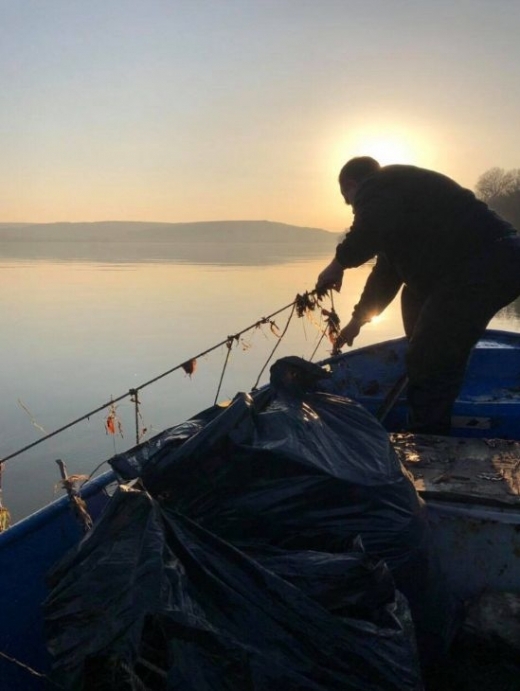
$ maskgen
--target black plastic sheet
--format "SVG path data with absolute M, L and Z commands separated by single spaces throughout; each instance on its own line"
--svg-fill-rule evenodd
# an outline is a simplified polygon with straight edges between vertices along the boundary
M 95 529 L 51 574 L 53 589 L 46 605 L 48 643 L 55 660 L 55 677 L 65 688 L 92 689 L 114 674 L 120 681 L 113 688 L 132 688 L 132 675 L 145 680 L 149 688 L 194 691 L 289 689 L 324 691 L 330 689 L 389 691 L 421 688 L 414 628 L 423 663 L 441 652 L 447 643 L 454 613 L 431 549 L 424 507 L 391 447 L 386 432 L 373 417 L 353 401 L 308 389 L 314 371 L 305 368 L 305 387 L 299 374 L 297 358 L 273 367 L 273 387 L 254 396 L 241 395 L 224 411 L 210 409 L 177 435 L 174 428 L 141 447 L 113 459 L 112 466 L 124 477 L 140 476 L 146 490 L 119 491 Z

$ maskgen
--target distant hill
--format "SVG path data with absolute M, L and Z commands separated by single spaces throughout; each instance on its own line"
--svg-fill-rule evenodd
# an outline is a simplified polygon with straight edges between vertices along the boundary
M 252 265 L 275 264 L 303 258 L 332 256 L 340 235 L 315 228 L 302 227 L 267 221 L 223 221 L 180 223 L 165 223 L 109 221 L 89 223 L 0 224 L 0 257 L 12 260 L 32 260 L 85 261 L 107 263 L 161 262 L 236 265 Z
M 291 243 L 295 242 L 314 243 L 329 243 L 334 235 L 322 229 L 302 227 L 267 221 L 241 220 L 237 221 L 219 221 L 180 223 L 136 222 L 114 221 L 69 223 L 21 224 L 0 224 L 0 241 L 19 241 L 87 242 L 92 241 L 129 242 L 236 242 L 259 243 Z

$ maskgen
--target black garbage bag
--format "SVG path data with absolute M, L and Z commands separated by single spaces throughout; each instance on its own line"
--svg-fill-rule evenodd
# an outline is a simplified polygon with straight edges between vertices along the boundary
M 425 506 L 415 490 L 411 477 L 397 458 L 386 431 L 366 409 L 352 401 L 332 394 L 309 390 L 310 370 L 322 370 L 297 358 L 285 358 L 272 367 L 273 388 L 255 400 L 245 393 L 237 397 L 229 409 L 206 425 L 201 433 L 195 434 L 181 447 L 173 449 L 167 444 L 140 466 L 140 474 L 147 488 L 211 531 L 245 551 L 260 545 L 276 546 L 286 550 L 322 550 L 335 553 L 345 551 L 357 535 L 361 535 L 366 551 L 387 563 L 400 591 L 404 593 L 410 603 L 423 666 L 429 666 L 445 653 L 452 639 L 459 620 L 459 609 L 447 589 L 432 544 Z M 124 456 L 113 460 L 113 466 L 123 472 L 126 460 Z M 303 383 L 299 376 L 303 362 Z
M 413 628 L 406 625 L 411 613 L 423 666 L 435 659 L 449 644 L 455 613 L 433 553 L 424 506 L 394 452 L 384 429 L 364 408 L 347 399 L 320 392 L 321 369 L 292 357 L 272 366 L 272 386 L 253 395 L 242 394 L 224 411 L 215 408 L 110 461 L 122 478 L 140 477 L 147 492 L 136 493 L 146 513 L 118 508 L 134 501 L 134 493 L 120 493 L 93 532 L 52 575 L 54 587 L 46 607 L 50 646 L 57 671 L 66 688 L 78 688 L 80 677 L 112 674 L 135 673 L 136 666 L 157 667 L 148 656 L 144 665 L 142 647 L 162 651 L 158 668 L 167 672 L 158 688 L 185 690 L 197 689 L 413 689 L 420 685 Z M 111 622 L 107 628 L 94 616 L 99 610 Z M 400 597 L 399 591 L 406 596 L 410 610 Z
M 338 554 L 292 552 L 290 565 L 278 552 L 255 560 L 172 509 L 161 505 L 146 492 L 120 490 L 115 496 L 102 520 L 77 550 L 62 561 L 49 577 L 54 587 L 45 605 L 48 647 L 55 659 L 53 680 L 67 689 L 133 688 L 182 689 L 188 691 L 253 690 L 366 691 L 422 689 L 413 638 L 400 619 L 393 579 L 385 564 L 366 555 L 358 539 L 349 552 Z M 302 588 L 305 580 L 321 580 L 320 587 Z M 285 578 L 276 573 L 280 562 Z M 310 578 L 314 568 L 318 578 Z

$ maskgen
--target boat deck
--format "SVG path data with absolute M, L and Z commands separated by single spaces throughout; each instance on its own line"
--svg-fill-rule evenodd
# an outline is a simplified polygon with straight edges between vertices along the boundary
M 477 504 L 486 504 L 497 506 L 520 507 L 520 442 L 510 440 L 444 437 L 441 436 L 395 433 L 390 435 L 394 447 L 403 465 L 411 472 L 417 490 L 423 498 Z

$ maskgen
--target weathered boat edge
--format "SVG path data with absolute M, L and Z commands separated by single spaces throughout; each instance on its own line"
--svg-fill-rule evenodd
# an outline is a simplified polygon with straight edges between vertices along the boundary
M 41 606 L 48 593 L 46 575 L 50 568 L 70 549 L 78 544 L 84 534 L 83 526 L 74 514 L 68 497 L 64 496 L 21 520 L 0 535 L 0 591 L 2 595 L 2 620 L 5 624 L 0 631 L 0 689 L 22 688 L 27 691 L 44 688 L 44 679 L 37 675 L 46 674 L 50 667 L 50 656 L 44 646 L 44 624 Z M 107 471 L 84 485 L 79 494 L 86 502 L 88 511 L 94 520 L 98 517 L 109 499 L 106 489 L 115 481 L 115 472 Z

